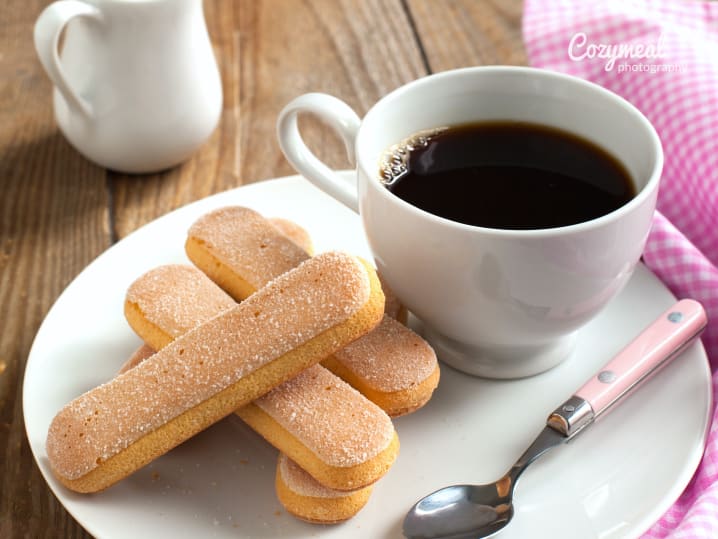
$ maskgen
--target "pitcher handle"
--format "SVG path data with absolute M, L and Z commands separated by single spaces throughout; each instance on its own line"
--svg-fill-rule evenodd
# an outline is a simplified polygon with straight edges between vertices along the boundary
M 46 7 L 37 19 L 34 28 L 34 45 L 41 63 L 52 82 L 58 89 L 70 106 L 82 112 L 87 116 L 92 116 L 92 106 L 74 90 L 68 82 L 61 65 L 58 48 L 61 32 L 70 20 L 76 17 L 88 17 L 101 21 L 101 13 L 97 8 L 79 0 L 59 0 Z
M 296 170 L 315 185 L 354 211 L 358 213 L 358 203 L 356 179 L 350 184 L 315 156 L 305 143 L 298 128 L 297 118 L 300 113 L 310 113 L 321 119 L 340 135 L 345 145 L 350 164 L 355 166 L 354 144 L 361 120 L 355 112 L 344 102 L 330 95 L 318 93 L 308 93 L 296 98 L 286 105 L 279 115 L 277 123 L 277 134 L 280 146 L 286 158 Z

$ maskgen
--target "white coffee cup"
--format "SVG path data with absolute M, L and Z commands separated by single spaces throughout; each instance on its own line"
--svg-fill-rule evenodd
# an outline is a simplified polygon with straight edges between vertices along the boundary
M 663 162 L 662 146 L 653 126 L 633 105 L 604 88 L 571 76 L 525 67 L 488 66 L 462 69 L 440 73 L 411 82 L 382 98 L 361 120 L 344 102 L 327 95 L 314 93 L 298 97 L 286 106 L 278 118 L 278 136 L 281 148 L 292 165 L 311 182 L 359 213 L 379 272 L 404 304 L 424 323 L 425 334 L 443 361 L 467 373 L 494 378 L 517 378 L 545 371 L 571 355 L 577 331 L 596 315 L 626 284 L 640 257 L 651 225 Z M 618 159 L 628 171 L 638 192 L 628 203 L 608 214 L 583 223 L 549 229 L 509 230 L 470 226 L 438 217 L 415 207 L 392 194 L 379 179 L 380 160 L 389 147 L 422 130 L 479 121 L 523 121 L 558 128 L 592 141 Z M 356 184 L 349 184 L 317 159 L 305 145 L 298 129 L 297 116 L 302 113 L 316 114 L 341 135 L 356 166 Z

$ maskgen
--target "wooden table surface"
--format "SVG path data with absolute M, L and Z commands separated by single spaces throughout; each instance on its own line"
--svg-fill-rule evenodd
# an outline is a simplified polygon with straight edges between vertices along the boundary
M 46 313 L 64 288 L 95 257 L 142 225 L 184 204 L 236 186 L 294 173 L 280 152 L 274 133 L 277 112 L 292 98 L 310 90 L 330 93 L 346 101 L 362 116 L 382 95 L 407 82 L 427 74 L 453 68 L 486 64 L 526 64 L 521 38 L 521 0 L 204 0 L 205 16 L 222 77 L 224 101 L 219 127 L 206 144 L 186 163 L 158 174 L 135 176 L 113 173 L 86 160 L 67 143 L 54 122 L 50 97 L 52 88 L 36 57 L 32 42 L 33 23 L 47 2 L 32 0 L 4 0 L 0 15 L 0 335 L 0 538 L 89 537 L 52 495 L 36 467 L 23 429 L 22 388 L 25 364 L 34 337 Z M 301 126 L 311 147 L 331 166 L 347 167 L 339 141 L 319 124 L 306 121 Z

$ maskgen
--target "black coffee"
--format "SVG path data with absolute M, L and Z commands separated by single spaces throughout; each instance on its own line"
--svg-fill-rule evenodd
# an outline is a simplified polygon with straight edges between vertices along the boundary
M 635 189 L 627 171 L 615 158 L 594 144 L 577 136 L 555 129 L 532 124 L 511 122 L 469 124 L 420 133 L 388 150 L 380 170 L 382 180 L 391 192 L 414 206 L 441 217 L 470 225 L 506 229 L 537 229 L 559 227 L 583 222 L 606 214 L 618 208 L 635 196 Z

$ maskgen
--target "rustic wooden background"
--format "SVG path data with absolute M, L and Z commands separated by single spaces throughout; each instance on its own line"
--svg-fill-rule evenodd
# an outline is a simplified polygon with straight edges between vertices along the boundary
M 244 184 L 294 173 L 280 152 L 273 133 L 278 112 L 291 98 L 308 91 L 328 92 L 345 100 L 361 115 L 385 93 L 419 76 L 458 67 L 487 64 L 526 64 L 521 38 L 521 0 L 204 0 L 207 23 L 223 79 L 224 103 L 220 126 L 205 146 L 187 163 L 157 175 L 132 176 L 110 172 L 85 160 L 66 142 L 54 123 L 50 98 L 51 86 L 35 55 L 32 40 L 33 23 L 47 2 L 32 0 L 3 0 L 0 21 L 0 538 L 89 537 L 55 499 L 35 466 L 24 432 L 21 398 L 24 367 L 33 338 L 44 316 L 66 285 L 96 256 L 140 226 L 173 209 L 200 198 Z M 318 125 L 306 120 L 302 130 L 321 158 L 338 167 L 346 167 L 340 142 Z

